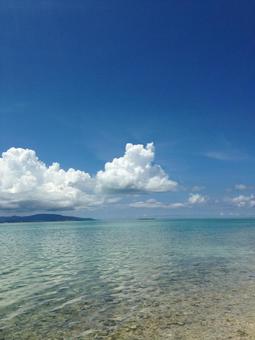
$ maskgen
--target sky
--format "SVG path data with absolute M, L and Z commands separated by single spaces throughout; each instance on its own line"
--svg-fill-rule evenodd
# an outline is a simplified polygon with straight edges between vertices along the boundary
M 242 217 L 255 216 L 255 41 L 254 1 L 169 1 L 77 0 L 72 2 L 64 0 L 7 0 L 0 3 L 0 215 L 27 214 L 38 212 L 58 212 L 75 215 L 106 218 L 169 217 Z

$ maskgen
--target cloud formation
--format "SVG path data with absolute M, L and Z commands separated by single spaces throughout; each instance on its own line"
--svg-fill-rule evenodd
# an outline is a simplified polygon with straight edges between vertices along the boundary
M 209 158 L 221 161 L 240 161 L 248 158 L 248 156 L 247 155 L 235 150 L 233 152 L 233 150 L 231 151 L 208 151 L 203 155 Z
M 190 194 L 190 195 L 187 201 L 185 202 L 166 203 L 158 201 L 154 199 L 149 199 L 145 201 L 139 201 L 131 203 L 130 202 L 130 207 L 137 208 L 154 208 L 171 209 L 175 209 L 189 207 L 196 205 L 198 205 L 206 202 L 208 198 L 199 194 Z
M 58 163 L 54 163 L 48 166 L 37 157 L 35 151 L 29 149 L 17 148 L 11 148 L 2 154 L 0 158 L 0 210 L 13 211 L 60 210 L 69 210 L 79 208 L 87 208 L 97 206 L 107 202 L 111 203 L 114 199 L 108 194 L 115 193 L 154 192 L 164 192 L 176 189 L 177 185 L 175 181 L 170 180 L 168 176 L 159 165 L 154 164 L 155 150 L 152 142 L 145 147 L 142 145 L 127 144 L 125 153 L 122 157 L 113 159 L 113 161 L 105 164 L 105 169 L 99 172 L 94 176 L 82 171 L 71 168 L 66 171 L 62 169 Z
M 207 197 L 197 193 L 195 194 L 191 193 L 188 199 L 188 203 L 192 205 L 197 204 L 205 203 L 207 201 Z
M 124 156 L 118 158 L 114 158 L 112 162 L 106 162 L 104 171 L 99 171 L 96 176 L 97 184 L 99 190 L 109 192 L 163 192 L 172 191 L 177 188 L 177 182 L 170 180 L 168 176 L 160 166 L 153 163 L 155 155 L 155 149 L 153 143 L 148 143 L 145 147 L 139 144 L 135 145 L 127 143 Z
M 35 151 L 27 149 L 17 148 L 12 148 L 3 153 L 0 159 L 0 204 L 1 210 L 62 210 L 73 209 L 82 205 L 89 206 L 96 203 L 91 193 L 93 189 L 93 180 L 90 175 L 82 171 L 71 169 L 64 171 L 58 163 L 54 163 L 48 167 L 41 161 L 37 157 Z
M 145 201 L 141 201 L 130 203 L 130 205 L 128 206 L 135 208 L 158 208 L 169 209 L 173 209 L 185 207 L 185 204 L 180 202 L 174 203 L 165 203 L 158 201 L 154 199 L 149 199 Z
M 247 188 L 247 186 L 243 184 L 236 184 L 235 187 L 236 190 L 240 190 L 240 191 L 248 189 Z
M 231 202 L 238 207 L 251 207 L 249 208 L 255 207 L 255 197 L 252 193 L 251 195 L 240 195 L 231 199 Z

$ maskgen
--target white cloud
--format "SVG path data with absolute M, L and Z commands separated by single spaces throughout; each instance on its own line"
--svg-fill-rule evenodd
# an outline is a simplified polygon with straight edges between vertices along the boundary
M 240 195 L 231 199 L 231 202 L 235 205 L 239 207 L 255 207 L 255 196 L 252 194 L 247 196 L 243 195 Z
M 140 208 L 159 208 L 170 209 L 174 209 L 178 208 L 185 207 L 185 204 L 183 203 L 166 203 L 160 202 L 154 199 L 149 199 L 145 201 L 143 201 L 130 203 L 129 207 Z
M 119 158 L 115 158 L 110 162 L 106 163 L 104 171 L 99 171 L 96 177 L 98 189 L 102 191 L 113 192 L 163 192 L 172 191 L 177 188 L 177 182 L 170 180 L 168 176 L 160 166 L 153 163 L 155 155 L 155 151 L 153 143 L 150 143 L 145 146 L 139 144 L 135 145 L 128 143 L 126 146 L 125 155 Z
M 205 203 L 207 200 L 208 199 L 204 196 L 197 193 L 195 194 L 190 194 L 189 198 L 188 199 L 188 203 L 192 205 L 197 204 Z
M 142 145 L 127 144 L 125 153 L 123 157 L 116 158 L 111 162 L 105 164 L 105 170 L 97 173 L 95 177 L 83 171 L 71 169 L 64 171 L 57 162 L 49 166 L 39 160 L 35 152 L 29 149 L 15 148 L 11 148 L 2 154 L 0 158 L 0 210 L 20 211 L 65 210 L 94 207 L 106 203 L 113 203 L 120 199 L 109 194 L 114 193 L 151 192 L 160 192 L 173 190 L 177 187 L 177 183 L 169 179 L 167 175 L 159 165 L 153 164 L 155 153 L 152 142 L 145 147 Z
M 205 156 L 212 159 L 223 161 L 240 161 L 248 158 L 248 156 L 236 150 L 231 150 L 233 151 L 209 151 L 204 154 L 204 156 Z
M 149 199 L 145 201 L 141 201 L 130 203 L 130 207 L 137 208 L 158 208 L 171 209 L 175 209 L 187 207 L 191 207 L 192 206 L 201 204 L 206 202 L 207 198 L 204 196 L 197 194 L 190 194 L 190 196 L 186 202 L 166 203 L 158 201 L 154 199 Z
M 94 199 L 92 192 L 93 188 L 93 180 L 90 175 L 82 171 L 71 169 L 67 171 L 62 170 L 58 163 L 54 163 L 48 167 L 41 161 L 38 158 L 33 150 L 18 148 L 12 148 L 3 153 L 0 159 L 0 188 L 1 210 L 30 210 L 38 209 L 47 210 L 59 210 L 72 209 L 81 205 L 90 206 L 98 203 Z

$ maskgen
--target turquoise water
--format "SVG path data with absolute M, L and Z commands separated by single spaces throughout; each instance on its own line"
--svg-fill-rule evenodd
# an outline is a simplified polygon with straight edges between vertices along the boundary
M 251 339 L 255 339 L 255 220 L 141 220 L 139 221 L 109 221 L 13 224 L 0 224 L 0 339 Z

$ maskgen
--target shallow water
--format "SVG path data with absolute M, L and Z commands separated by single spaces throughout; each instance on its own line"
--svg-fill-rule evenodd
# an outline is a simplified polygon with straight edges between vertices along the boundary
M 0 339 L 197 339 L 255 339 L 255 220 L 141 220 L 139 221 L 107 221 L 23 224 L 0 224 Z

